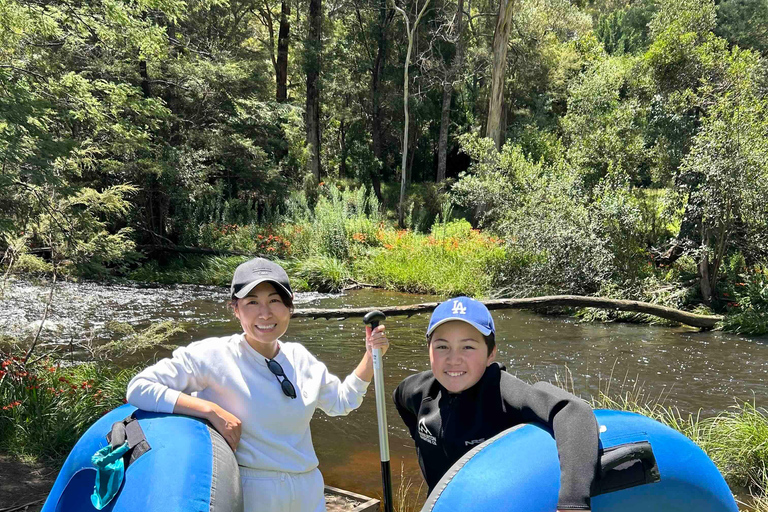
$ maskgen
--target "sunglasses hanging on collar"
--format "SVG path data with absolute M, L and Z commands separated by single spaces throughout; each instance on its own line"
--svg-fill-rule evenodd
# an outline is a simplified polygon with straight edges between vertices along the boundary
M 284 394 L 292 399 L 296 399 L 297 395 L 295 387 L 288 379 L 285 374 L 281 365 L 273 359 L 265 359 L 269 370 L 273 373 L 280 384 Z

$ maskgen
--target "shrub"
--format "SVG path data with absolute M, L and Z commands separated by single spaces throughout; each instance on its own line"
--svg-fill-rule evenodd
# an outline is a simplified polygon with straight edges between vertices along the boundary
M 754 268 L 749 272 L 740 275 L 741 280 L 725 287 L 730 292 L 724 292 L 725 298 L 730 300 L 727 305 L 728 309 L 723 325 L 723 329 L 742 334 L 759 335 L 768 333 L 768 265 L 762 265 Z
M 466 294 L 476 296 L 487 295 L 495 283 L 497 269 L 503 266 L 506 256 L 500 240 L 472 231 L 469 239 L 463 241 L 453 237 L 439 238 L 406 231 L 390 231 L 380 230 L 378 236 L 383 248 L 372 252 L 368 258 L 358 261 L 355 267 L 357 272 L 364 280 L 398 290 L 421 293 L 436 293 L 442 295 Z
M 117 370 L 103 364 L 92 363 L 63 368 L 46 360 L 24 364 L 20 358 L 1 352 L 2 364 L 0 371 L 0 450 L 13 455 L 62 459 L 89 426 L 102 415 L 124 402 L 125 390 L 128 382 L 137 371 L 133 369 Z

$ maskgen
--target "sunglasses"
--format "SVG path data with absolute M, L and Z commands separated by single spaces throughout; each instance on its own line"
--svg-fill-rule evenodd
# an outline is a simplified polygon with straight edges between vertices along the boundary
M 281 365 L 273 359 L 265 359 L 269 370 L 273 373 L 280 384 L 282 390 L 285 395 L 293 399 L 297 398 L 296 390 L 292 383 L 287 378 Z

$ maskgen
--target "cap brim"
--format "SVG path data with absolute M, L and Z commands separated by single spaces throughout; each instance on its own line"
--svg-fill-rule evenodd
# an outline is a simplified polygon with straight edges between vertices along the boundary
M 255 287 L 264 282 L 269 282 L 275 286 L 280 288 L 292 298 L 294 294 L 283 285 L 278 282 L 268 278 L 254 280 L 246 285 L 233 295 L 236 298 L 243 298 L 247 296 Z
M 492 331 L 475 323 L 462 318 L 455 317 L 452 317 L 441 320 L 436 323 L 428 330 L 426 335 L 429 336 L 434 332 L 436 328 L 445 323 L 452 321 L 459 321 L 464 322 L 472 326 L 478 330 L 482 335 L 486 336 L 490 335 Z

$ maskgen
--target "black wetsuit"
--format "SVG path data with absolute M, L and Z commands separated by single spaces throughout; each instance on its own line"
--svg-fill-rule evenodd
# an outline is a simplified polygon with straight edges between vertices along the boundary
M 471 388 L 457 394 L 449 393 L 438 382 L 430 370 L 410 376 L 398 386 L 393 395 L 397 409 L 415 441 L 420 466 L 430 492 L 453 464 L 476 445 L 517 424 L 535 422 L 544 424 L 554 432 L 560 458 L 561 484 L 558 502 L 558 509 L 590 509 L 590 488 L 594 479 L 598 458 L 598 429 L 596 419 L 588 404 L 569 393 L 548 383 L 528 384 L 507 373 L 496 362 L 488 367 L 478 383 Z

